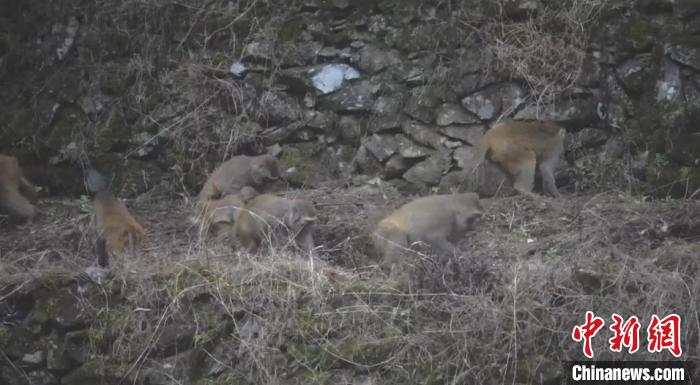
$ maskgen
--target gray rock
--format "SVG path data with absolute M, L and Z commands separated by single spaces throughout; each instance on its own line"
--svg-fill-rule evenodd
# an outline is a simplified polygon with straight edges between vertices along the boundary
M 248 70 L 246 66 L 243 63 L 239 62 L 233 62 L 229 68 L 229 73 L 230 73 L 234 76 L 239 78 L 243 78 L 247 72 Z
M 394 138 L 396 145 L 397 151 L 402 157 L 407 159 L 422 158 L 426 157 L 430 152 L 430 150 L 424 147 L 417 144 L 403 134 L 398 134 L 394 136 Z
M 459 126 L 453 125 L 451 126 L 441 127 L 440 132 L 444 135 L 450 138 L 457 139 L 463 142 L 467 143 L 471 145 L 476 145 L 485 132 L 485 127 L 482 125 L 477 125 Z
M 254 62 L 258 63 L 263 62 L 271 62 L 275 55 L 274 44 L 270 41 L 254 41 L 245 46 L 243 53 L 243 62 Z
M 605 144 L 610 135 L 607 131 L 597 128 L 587 127 L 575 132 L 567 133 L 564 140 L 564 145 L 566 153 L 570 153 L 576 151 L 587 148 L 595 147 Z
M 399 113 L 403 104 L 406 95 L 396 94 L 393 95 L 383 95 L 378 97 L 373 107 L 373 112 L 377 114 L 381 114 L 392 115 Z
M 85 174 L 85 184 L 88 191 L 92 193 L 95 193 L 100 191 L 107 187 L 108 183 L 108 178 L 104 176 L 96 170 L 90 167 Z
M 489 87 L 466 97 L 461 100 L 462 105 L 470 112 L 476 115 L 481 119 L 488 120 L 492 119 L 504 112 L 508 115 L 516 110 L 524 101 L 525 94 L 521 87 L 514 83 L 509 82 Z
M 440 92 L 436 86 L 421 86 L 411 89 L 408 99 L 404 108 L 404 112 L 414 119 L 419 120 L 425 123 L 435 123 L 436 108 L 441 101 L 439 96 Z
M 361 70 L 371 74 L 381 71 L 391 66 L 395 66 L 401 64 L 401 59 L 398 51 L 385 47 L 380 47 L 372 44 L 368 44 L 360 49 L 359 54 L 360 56 L 358 65 Z
M 337 116 L 333 113 L 329 111 L 305 110 L 303 113 L 304 127 L 312 129 L 329 133 L 333 133 L 335 127 L 335 123 Z
M 361 145 L 352 161 L 352 168 L 354 172 L 362 173 L 368 175 L 374 175 L 383 170 L 382 165 L 371 153 L 365 145 Z
M 580 98 L 565 98 L 560 100 L 554 105 L 548 105 L 538 106 L 530 104 L 521 109 L 514 117 L 516 119 L 538 119 L 553 120 L 559 122 L 566 122 L 567 126 L 576 127 L 583 127 L 598 122 L 597 103 L 594 97 L 588 96 Z
M 680 66 L 673 61 L 666 58 L 664 60 L 663 75 L 663 79 L 657 82 L 656 86 L 657 88 L 656 101 L 672 101 L 676 99 L 680 96 L 682 83 L 680 75 Z
M 337 122 L 337 130 L 343 143 L 354 144 L 358 143 L 367 130 L 366 125 L 362 119 L 353 115 L 342 115 Z
M 319 66 L 313 69 L 309 72 L 313 86 L 316 88 L 317 92 L 321 95 L 327 94 L 336 91 L 341 88 L 346 81 L 360 78 L 359 72 L 354 68 L 346 64 L 328 64 Z
M 414 165 L 403 174 L 403 179 L 419 186 L 424 186 L 428 187 L 437 185 L 445 173 L 449 170 L 451 163 L 451 157 L 449 152 L 445 151 L 439 151 L 434 153 L 425 160 Z
M 406 119 L 401 126 L 404 133 L 420 144 L 434 149 L 438 149 L 442 139 L 434 126 L 427 125 L 418 121 Z
M 373 94 L 373 89 L 370 83 L 366 81 L 360 81 L 343 88 L 339 91 L 319 98 L 319 105 L 337 112 L 343 113 L 352 112 L 369 112 L 373 107 L 375 102 Z
M 595 58 L 595 55 L 600 53 L 596 52 L 597 53 L 587 53 L 582 63 L 581 71 L 577 80 L 577 85 L 584 87 L 592 87 L 599 83 L 600 79 L 600 66 Z
M 58 380 L 55 375 L 48 371 L 44 370 L 38 370 L 27 373 L 27 379 L 30 384 L 35 385 L 53 385 L 58 384 Z
M 644 91 L 653 89 L 653 82 L 649 80 L 654 77 L 656 68 L 652 65 L 651 54 L 642 54 L 633 57 L 626 60 L 617 67 L 616 70 L 619 80 L 624 84 L 626 88 L 635 92 L 640 93 Z
M 539 6 L 538 1 L 532 0 L 515 0 L 504 3 L 503 10 L 504 14 L 511 18 L 520 18 L 525 16 L 538 10 Z
M 397 144 L 393 136 L 373 134 L 373 135 L 366 137 L 363 141 L 363 145 L 378 161 L 383 162 L 387 160 L 391 156 L 397 152 L 398 148 Z
M 369 132 L 376 133 L 384 132 L 389 131 L 394 131 L 400 128 L 404 119 L 401 115 L 397 114 L 382 114 L 380 115 L 374 115 L 369 118 L 368 127 Z
M 459 105 L 454 103 L 443 103 L 438 110 L 436 121 L 439 126 L 446 126 L 454 124 L 473 124 L 480 123 L 479 119 L 469 113 Z
M 276 79 L 279 83 L 285 86 L 289 92 L 296 94 L 303 95 L 315 91 L 315 87 L 308 75 L 311 67 L 294 67 L 281 70 Z
M 339 50 L 334 47 L 328 46 L 326 46 L 321 49 L 318 54 L 318 57 L 328 60 L 331 59 L 338 57 L 339 53 Z
M 22 362 L 28 364 L 34 365 L 38 365 L 44 362 L 45 358 L 45 354 L 43 350 L 39 350 L 32 353 L 25 353 L 22 358 Z
M 388 160 L 384 166 L 383 175 L 385 179 L 392 179 L 400 177 L 407 169 L 411 167 L 412 163 L 405 158 L 398 154 L 395 154 Z
M 700 70 L 700 36 L 683 36 L 673 39 L 663 47 L 670 58 L 680 63 L 693 68 L 696 70 Z
M 628 145 L 626 144 L 626 140 L 618 136 L 613 136 L 615 137 L 610 137 L 604 146 L 600 157 L 603 162 L 610 161 L 622 158 L 625 152 L 628 148 Z
M 406 83 L 412 86 L 418 86 L 426 83 L 437 62 L 437 56 L 434 54 L 429 54 L 412 60 L 408 64 L 404 71 L 402 78 Z
M 259 105 L 265 107 L 260 110 L 264 113 L 263 117 L 262 124 L 270 126 L 278 124 L 287 124 L 293 121 L 300 120 L 302 114 L 301 106 L 298 100 L 286 93 L 270 91 L 266 91 L 262 95 L 259 101 Z

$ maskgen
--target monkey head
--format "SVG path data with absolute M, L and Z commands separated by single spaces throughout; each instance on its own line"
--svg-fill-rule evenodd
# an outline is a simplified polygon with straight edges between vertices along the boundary
M 267 182 L 279 180 L 281 175 L 279 160 L 275 157 L 271 155 L 264 155 L 257 158 L 255 158 L 251 165 L 250 175 L 252 180 L 255 185 L 260 186 Z

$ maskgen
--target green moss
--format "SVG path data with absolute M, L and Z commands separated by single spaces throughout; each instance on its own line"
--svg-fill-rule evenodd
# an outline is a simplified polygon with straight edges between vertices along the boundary
M 108 119 L 103 128 L 97 131 L 95 140 L 98 150 L 105 152 L 112 150 L 117 145 L 127 143 L 131 135 L 131 130 L 125 119 L 120 107 L 114 106 L 111 111 Z
M 107 176 L 111 181 L 111 190 L 116 194 L 122 197 L 134 197 L 155 186 L 161 179 L 162 173 L 158 166 L 153 163 L 129 158 L 125 159 L 121 156 L 116 154 L 102 154 L 92 159 L 92 164 L 98 171 Z
M 302 379 L 301 383 L 311 385 L 331 385 L 335 383 L 331 374 L 326 372 L 308 370 L 302 371 L 301 379 Z
M 127 373 L 129 367 L 128 364 L 123 365 L 115 364 L 111 361 L 109 362 L 100 359 L 88 362 L 62 378 L 62 384 L 69 385 L 99 384 L 104 385 L 115 385 L 120 383 L 122 379 Z
M 298 38 L 304 29 L 307 23 L 302 16 L 298 16 L 289 19 L 284 22 L 280 28 L 278 33 L 278 37 L 283 41 L 292 41 Z
M 313 158 L 321 149 L 320 144 L 316 143 L 302 143 L 300 144 L 285 146 L 280 160 L 283 170 L 291 170 L 286 176 L 291 185 L 301 187 L 312 187 L 316 186 L 320 178 L 320 169 L 317 161 Z
M 341 357 L 343 363 L 348 364 L 352 362 L 368 365 L 374 365 L 386 361 L 388 357 L 392 356 L 397 347 L 397 339 L 389 338 L 379 339 L 361 336 L 354 336 L 346 339 L 337 345 L 337 356 Z
M 668 161 L 665 155 L 661 154 L 657 154 L 649 159 L 653 159 L 647 163 L 646 172 L 646 176 L 654 195 L 663 197 L 682 198 L 687 197 L 695 191 L 700 190 L 700 168 L 694 167 L 680 166 Z
M 32 134 L 34 130 L 33 113 L 32 109 L 26 108 L 21 108 L 17 110 L 12 118 L 9 129 L 9 131 L 12 135 L 12 137 L 17 139 Z
M 657 31 L 653 24 L 646 18 L 641 15 L 636 15 L 632 17 L 629 17 L 627 22 L 623 25 L 620 36 L 624 45 L 635 51 L 645 51 L 651 49 L 657 37 Z
M 76 105 L 68 104 L 70 105 L 62 105 L 57 111 L 54 118 L 54 123 L 48 141 L 48 145 L 55 150 L 60 150 L 82 134 L 89 120 L 82 109 Z

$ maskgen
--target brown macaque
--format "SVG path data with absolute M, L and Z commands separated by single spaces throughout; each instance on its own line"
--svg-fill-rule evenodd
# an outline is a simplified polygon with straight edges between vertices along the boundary
M 402 206 L 380 222 L 371 236 L 382 268 L 391 272 L 396 267 L 410 262 L 403 257 L 405 251 L 418 243 L 423 243 L 432 248 L 440 254 L 453 255 L 455 247 L 453 243 L 464 237 L 466 232 L 474 227 L 475 221 L 481 217 L 483 211 L 477 193 L 470 193 L 435 195 L 418 198 Z
M 34 216 L 36 212 L 35 207 L 32 203 L 36 200 L 36 190 L 34 185 L 23 176 L 17 160 L 15 157 L 0 154 L 0 212 L 7 213 L 14 221 L 24 221 L 31 220 Z
M 281 168 L 278 159 L 271 155 L 247 156 L 241 155 L 232 157 L 213 171 L 204 185 L 199 194 L 199 202 L 204 203 L 211 199 L 217 199 L 229 194 L 237 194 L 244 186 L 251 186 L 258 189 L 263 189 L 265 184 L 279 179 L 281 175 Z
M 108 264 L 109 257 L 119 256 L 128 253 L 133 256 L 145 233 L 143 228 L 130 213 L 124 203 L 119 200 L 111 193 L 107 191 L 101 191 L 96 194 L 94 202 L 95 208 L 95 221 L 97 237 L 96 248 L 96 252 L 98 264 L 105 268 Z
M 484 134 L 477 146 L 474 158 L 474 164 L 478 165 L 485 159 L 495 163 L 513 182 L 515 189 L 521 193 L 530 196 L 534 196 L 533 191 L 536 169 L 539 169 L 542 178 L 543 190 L 555 197 L 561 196 L 557 189 L 553 173 L 564 151 L 564 137 L 566 132 L 564 128 L 552 122 L 535 120 L 519 121 L 510 120 L 496 123 Z
M 261 194 L 250 200 L 246 205 L 245 210 L 239 211 L 234 227 L 234 231 L 241 246 L 252 252 L 256 251 L 264 240 L 269 240 L 272 244 L 281 246 L 293 239 L 296 246 L 304 252 L 309 252 L 314 248 L 313 233 L 313 228 L 317 218 L 313 205 L 308 201 L 301 199 L 289 199 L 270 194 Z
M 217 236 L 224 234 L 227 230 L 232 230 L 239 211 L 243 209 L 248 201 L 258 195 L 258 192 L 250 186 L 245 186 L 237 194 L 229 194 L 221 198 L 209 200 L 205 205 L 202 215 L 204 228 L 212 235 Z

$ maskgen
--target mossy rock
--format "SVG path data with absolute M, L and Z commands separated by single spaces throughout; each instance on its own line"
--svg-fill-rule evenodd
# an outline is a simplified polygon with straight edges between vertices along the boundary
M 88 384 L 115 385 L 119 384 L 128 370 L 128 365 L 122 365 L 111 363 L 102 359 L 97 359 L 86 363 L 68 374 L 62 378 L 61 383 L 65 385 L 84 385 Z
M 89 120 L 84 111 L 78 106 L 74 104 L 64 104 L 59 107 L 55 114 L 54 121 L 50 133 L 47 144 L 53 151 L 59 151 L 77 138 L 84 134 L 85 129 Z
M 106 154 L 94 158 L 92 162 L 94 168 L 110 178 L 111 184 L 110 190 L 119 196 L 124 197 L 135 197 L 150 189 L 160 182 L 162 175 L 162 171 L 154 163 L 127 158 L 114 154 Z
M 291 185 L 297 187 L 316 187 L 320 180 L 320 166 L 315 158 L 321 150 L 321 145 L 317 143 L 301 143 L 299 144 L 287 145 L 283 146 L 283 150 L 280 161 L 283 170 L 286 171 L 286 178 Z
M 667 151 L 669 158 L 683 166 L 700 166 L 700 132 L 684 132 L 673 138 L 668 140 Z
M 633 14 L 628 18 L 626 23 L 623 24 L 618 37 L 618 41 L 621 47 L 625 50 L 636 52 L 640 52 L 649 51 L 658 39 L 658 29 L 649 19 L 639 14 Z
M 134 82 L 135 78 L 133 73 L 129 68 L 128 63 L 111 63 L 102 67 L 102 72 L 99 81 L 101 91 L 106 95 L 115 96 L 121 96 L 127 89 Z
M 128 144 L 131 135 L 131 131 L 130 127 L 127 123 L 123 113 L 120 107 L 115 105 L 111 110 L 108 118 L 104 125 L 99 129 L 97 130 L 95 140 L 98 151 L 105 152 L 116 150 Z
M 680 166 L 669 161 L 665 154 L 658 153 L 651 156 L 646 168 L 646 177 L 654 195 L 663 197 L 680 198 L 686 198 L 692 194 L 700 188 L 700 167 L 688 167 Z
M 8 140 L 15 142 L 19 140 L 20 138 L 32 135 L 34 132 L 34 112 L 29 108 L 18 108 L 15 112 L 11 119 L 7 132 L 9 135 Z

